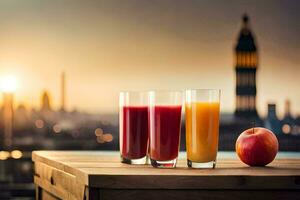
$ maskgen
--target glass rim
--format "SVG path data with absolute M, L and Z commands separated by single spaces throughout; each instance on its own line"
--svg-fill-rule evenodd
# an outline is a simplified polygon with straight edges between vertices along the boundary
M 221 92 L 221 89 L 213 88 L 207 88 L 209 89 L 201 88 L 191 88 L 184 90 L 187 91 L 214 91 Z
M 159 90 L 149 90 L 148 93 L 181 93 L 184 91 L 182 90 L 175 90 L 161 89 L 163 90 L 157 89 Z
M 125 93 L 130 94 L 137 94 L 146 93 L 149 91 L 144 90 L 146 91 L 140 91 L 136 90 L 138 91 L 133 90 L 129 91 L 130 90 L 126 91 L 120 91 L 119 94 L 127 94 Z
M 198 102 L 220 102 L 221 93 L 221 89 L 187 89 L 185 92 L 185 103 Z

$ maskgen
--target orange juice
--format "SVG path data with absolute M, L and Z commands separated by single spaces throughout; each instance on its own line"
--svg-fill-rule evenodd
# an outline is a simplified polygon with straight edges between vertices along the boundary
M 200 163 L 204 163 L 214 161 L 216 160 L 216 158 L 218 147 L 219 123 L 219 111 L 220 107 L 218 102 L 192 102 L 190 103 L 186 103 L 185 107 L 186 113 L 186 139 L 187 159 L 193 162 Z

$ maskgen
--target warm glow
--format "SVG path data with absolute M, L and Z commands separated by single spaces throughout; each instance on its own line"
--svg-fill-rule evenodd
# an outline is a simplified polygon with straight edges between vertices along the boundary
M 0 151 L 0 160 L 5 160 L 9 158 L 10 154 L 9 152 L 5 151 Z
M 95 135 L 98 136 L 102 136 L 103 134 L 103 130 L 100 128 L 96 128 L 95 131 Z
M 35 125 L 37 129 L 38 127 L 40 129 L 44 127 L 44 121 L 40 119 L 39 119 L 35 121 Z
M 98 143 L 103 143 L 110 142 L 114 139 L 113 138 L 112 134 L 108 133 L 104 134 L 102 133 L 101 135 L 97 136 L 96 140 L 97 140 Z
M 5 76 L 7 77 L 2 77 L 1 80 L 1 91 L 4 92 L 14 92 L 17 88 L 17 81 L 16 77 L 12 76 Z
M 56 124 L 53 126 L 53 129 L 54 133 L 60 133 L 61 132 L 61 128 L 60 125 Z
M 17 150 L 13 150 L 11 153 L 11 157 L 15 159 L 20 159 L 23 155 L 23 153 L 21 151 Z
M 108 133 L 103 135 L 103 140 L 104 138 L 105 142 L 110 142 L 114 139 L 113 138 L 112 134 Z
M 284 134 L 289 134 L 291 130 L 291 129 L 290 125 L 286 124 L 285 124 L 282 126 L 282 130 Z

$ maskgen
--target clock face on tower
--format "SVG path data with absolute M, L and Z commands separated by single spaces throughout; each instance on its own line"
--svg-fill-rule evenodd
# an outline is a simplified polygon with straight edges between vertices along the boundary
M 245 14 L 243 17 L 243 25 L 239 35 L 237 43 L 235 49 L 235 55 L 236 63 L 235 67 L 236 75 L 236 106 L 235 115 L 238 117 L 258 117 L 256 107 L 256 72 L 258 65 L 258 58 L 257 49 L 254 37 L 250 29 L 249 24 L 249 17 Z

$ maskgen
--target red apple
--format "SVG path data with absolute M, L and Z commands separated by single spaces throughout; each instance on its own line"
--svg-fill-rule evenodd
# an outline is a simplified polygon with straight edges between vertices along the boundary
M 273 161 L 278 151 L 278 141 L 275 135 L 269 129 L 258 127 L 248 129 L 241 133 L 236 142 L 236 152 L 240 159 L 246 164 L 250 166 L 264 166 L 268 164 Z

